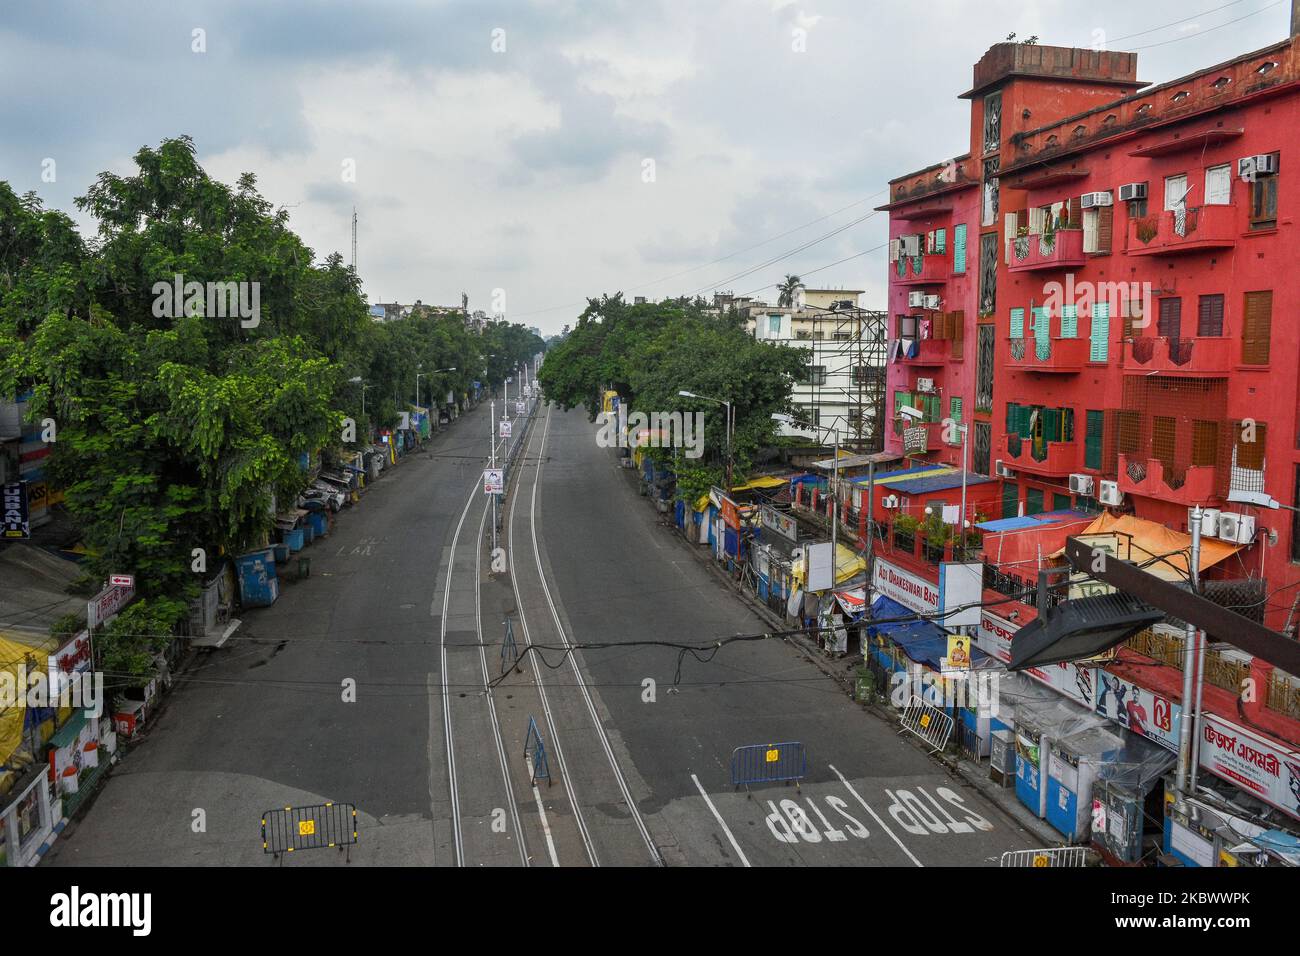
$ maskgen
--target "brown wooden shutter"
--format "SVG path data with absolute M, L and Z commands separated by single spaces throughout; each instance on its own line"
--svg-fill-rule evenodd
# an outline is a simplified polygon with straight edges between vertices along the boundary
M 1070 228 L 1082 228 L 1082 210 L 1080 197 L 1075 196 L 1069 198 L 1068 207 L 1068 217 L 1067 226 Z
M 1112 248 L 1113 226 L 1113 207 L 1109 206 L 1099 207 L 1098 216 L 1097 253 L 1110 253 Z
M 1272 291 L 1245 292 L 1244 305 L 1242 343 L 1242 363 L 1250 365 L 1267 365 L 1270 359 Z
M 1253 470 L 1262 470 L 1264 466 L 1267 426 L 1263 423 L 1254 423 L 1254 441 L 1243 441 L 1243 426 L 1239 421 L 1236 425 L 1235 447 L 1236 451 L 1236 467 Z

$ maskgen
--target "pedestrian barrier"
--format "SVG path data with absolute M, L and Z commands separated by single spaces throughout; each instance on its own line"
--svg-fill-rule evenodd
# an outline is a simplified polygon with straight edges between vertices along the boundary
M 350 846 L 358 841 L 357 812 L 354 805 L 346 803 L 324 803 L 326 804 L 268 810 L 261 817 L 263 850 L 279 860 L 283 855 L 299 850 L 336 847 L 342 852 L 347 848 L 347 858 L 350 863 Z
M 1000 858 L 1000 867 L 1018 867 L 1051 868 L 1055 867 L 1080 868 L 1089 866 L 1096 857 L 1095 853 L 1086 847 L 1074 846 L 1038 849 L 1005 851 Z
M 525 758 L 529 766 L 531 783 L 535 785 L 538 779 L 546 779 L 549 788 L 551 782 L 551 778 L 545 745 L 534 718 L 530 716 L 524 751 Z
M 981 762 L 984 750 L 984 740 L 978 734 L 976 729 L 963 724 L 958 726 L 958 745 L 961 755 L 967 759 L 977 764 Z
M 501 664 L 500 673 L 504 674 L 507 669 L 512 669 L 517 665 L 519 658 L 519 653 L 513 629 L 512 621 L 508 619 L 505 622 L 505 633 L 501 653 Z
M 953 728 L 953 718 L 936 706 L 914 695 L 903 710 L 900 718 L 903 730 L 918 735 L 931 749 L 931 753 L 938 753 L 945 749 L 951 736 Z
M 736 748 L 733 752 L 730 765 L 733 787 L 786 782 L 798 782 L 806 776 L 807 761 L 804 745 L 798 741 L 758 745 L 749 745 Z

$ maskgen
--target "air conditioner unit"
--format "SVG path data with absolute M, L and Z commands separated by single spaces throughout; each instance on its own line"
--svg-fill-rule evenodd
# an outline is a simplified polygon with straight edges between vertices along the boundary
M 921 249 L 920 245 L 921 237 L 918 233 L 901 237 L 902 245 L 902 255 L 914 257 L 921 255 Z
M 916 391 L 924 393 L 933 393 L 935 390 L 934 378 L 919 377 L 916 381 Z
M 924 297 L 924 308 L 931 310 L 936 310 L 940 308 L 941 302 L 941 297 L 935 293 Z
M 1201 528 L 1200 532 L 1202 537 L 1214 538 L 1218 537 L 1219 519 L 1221 513 L 1220 509 L 1202 508 Z M 1194 508 L 1188 508 L 1188 528 L 1190 533 L 1194 522 Z
M 1255 519 L 1251 516 L 1226 512 L 1219 515 L 1219 537 L 1224 540 L 1239 544 L 1248 544 L 1253 540 L 1255 532 Z
M 1124 494 L 1119 490 L 1117 481 L 1112 481 L 1102 480 L 1099 484 L 1099 488 L 1098 499 L 1101 504 L 1109 506 L 1119 506 L 1124 501 Z
M 1085 474 L 1071 474 L 1069 477 L 1069 487 L 1071 493 L 1081 495 L 1089 495 L 1093 494 L 1094 482 L 1093 476 Z
M 1238 160 L 1238 172 L 1241 179 L 1249 181 L 1257 176 L 1275 174 L 1278 170 L 1278 161 L 1272 154 L 1258 154 L 1251 156 L 1243 157 Z
M 1147 182 L 1125 184 L 1119 187 L 1119 201 L 1124 202 L 1143 199 L 1147 198 Z
M 1112 194 L 1107 191 L 1097 191 L 1093 192 L 1085 193 L 1081 196 L 1081 208 L 1087 209 L 1112 205 Z
M 999 459 L 995 463 L 995 474 L 999 477 L 1008 478 L 1012 478 L 1016 477 L 1016 472 L 1004 464 L 1004 461 Z
M 920 308 L 924 307 L 925 299 L 925 293 L 918 291 L 911 291 L 908 295 L 908 306 L 911 308 Z

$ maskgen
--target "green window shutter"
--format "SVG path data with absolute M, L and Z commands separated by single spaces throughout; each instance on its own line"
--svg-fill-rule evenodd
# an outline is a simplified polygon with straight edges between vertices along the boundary
M 1006 408 L 1005 431 L 1009 434 L 1014 433 L 1018 433 L 1018 406 L 1016 403 L 1008 402 Z
M 1065 442 L 1072 442 L 1074 439 L 1074 410 L 1071 408 L 1065 408 L 1061 410 L 1061 432 L 1062 436 L 1061 440 Z
M 1011 329 L 1010 334 L 1013 339 L 1024 337 L 1024 308 L 1013 308 L 1011 311 Z
M 927 422 L 939 422 L 941 419 L 941 407 L 939 395 L 927 396 L 926 402 Z
M 911 397 L 909 392 L 900 390 L 895 392 L 895 414 L 898 415 L 900 408 L 912 406 Z
M 946 252 L 946 229 L 940 229 L 935 230 L 935 253 L 942 254 Z
M 1069 510 L 1072 506 L 1071 497 L 1067 494 L 1057 493 L 1053 493 L 1052 502 L 1052 511 Z
M 1011 481 L 1004 481 L 1002 493 L 1002 518 L 1017 517 L 1019 508 L 1019 492 L 1018 485 Z
M 1109 303 L 1094 303 L 1092 311 L 1092 322 L 1090 342 L 1090 353 L 1089 360 L 1095 362 L 1108 362 L 1109 326 Z
M 1100 410 L 1087 410 L 1086 415 L 1086 430 L 1084 463 L 1086 468 L 1101 470 L 1104 426 L 1104 412 Z
M 957 273 L 965 273 L 966 269 L 967 249 L 967 228 L 965 224 L 958 224 L 953 227 L 953 239 L 954 243 L 953 250 L 953 263 L 952 272 Z
M 962 419 L 962 398 L 954 396 L 949 398 L 949 416 L 955 423 L 960 423 Z
M 1077 306 L 1073 305 L 1063 305 L 1061 317 L 1061 338 L 1077 338 Z
M 1049 336 L 1050 330 L 1048 310 L 1044 307 L 1037 307 L 1032 310 L 1034 335 L 1035 339 L 1043 339 Z
M 1034 515 L 1042 513 L 1044 509 L 1044 493 L 1042 489 L 1033 487 L 1026 488 L 1025 503 L 1025 512 L 1026 516 Z
M 1042 433 L 1045 441 L 1059 441 L 1061 432 L 1061 410 L 1054 408 L 1045 408 L 1042 413 L 1043 427 Z
M 1035 408 L 1032 406 L 1018 406 L 1018 413 L 1019 419 L 1017 432 L 1022 438 L 1029 439 L 1032 435 L 1031 423 L 1034 417 Z

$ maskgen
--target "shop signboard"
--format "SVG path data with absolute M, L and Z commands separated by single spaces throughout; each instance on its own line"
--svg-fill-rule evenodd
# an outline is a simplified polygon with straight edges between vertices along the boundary
M 1077 702 L 1090 708 L 1094 706 L 1096 695 L 1096 679 L 1095 668 L 1085 663 L 1063 662 L 1023 670 L 1029 676 Z M 977 644 L 985 652 L 1005 663 L 1010 663 L 1012 638 L 1020 625 L 984 610 L 980 615 Z
M 1300 820 L 1300 754 L 1282 747 L 1255 733 L 1212 714 L 1206 714 L 1201 726 L 1200 763 L 1202 767 L 1295 818 Z
M 1177 753 L 1181 706 L 1166 697 L 1102 669 L 1095 671 L 1096 683 L 1096 697 L 1095 712 L 1117 723 L 1132 732 L 1145 737 Z
M 28 486 L 26 481 L 6 482 L 0 489 L 0 537 L 7 539 L 24 539 L 30 537 Z
M 115 586 L 110 584 L 87 603 L 87 627 L 92 630 L 96 627 L 110 620 L 134 598 L 134 587 Z
M 504 491 L 504 469 L 494 468 L 484 469 L 483 478 L 485 494 L 502 494 Z
M 938 585 L 887 561 L 877 559 L 874 577 L 874 591 L 887 597 L 912 610 L 924 613 L 938 612 L 941 608 L 940 590 Z
M 793 517 L 764 504 L 760 509 L 760 518 L 762 528 L 770 530 L 791 542 L 797 542 L 797 522 Z

